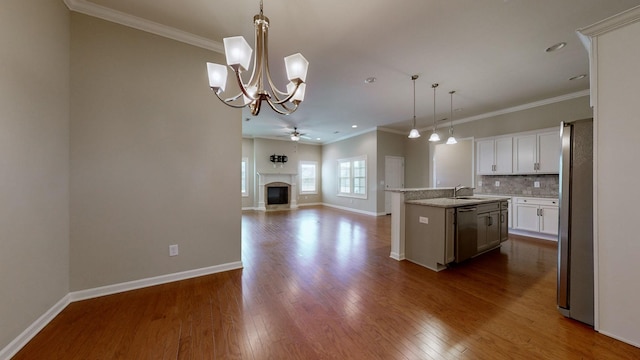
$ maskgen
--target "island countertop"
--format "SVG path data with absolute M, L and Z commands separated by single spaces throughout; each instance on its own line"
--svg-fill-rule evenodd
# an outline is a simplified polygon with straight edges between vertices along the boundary
M 506 201 L 510 198 L 497 196 L 495 197 L 484 197 L 462 196 L 458 198 L 435 198 L 431 199 L 411 200 L 405 201 L 406 204 L 413 204 L 427 206 L 446 208 L 454 208 L 463 206 L 474 205 L 499 201 Z

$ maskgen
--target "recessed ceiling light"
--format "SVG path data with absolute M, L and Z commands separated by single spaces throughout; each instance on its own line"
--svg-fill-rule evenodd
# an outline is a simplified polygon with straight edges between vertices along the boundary
M 568 44 L 565 42 L 559 42 L 561 43 L 557 43 L 545 49 L 545 52 L 552 52 L 563 48 Z
M 586 78 L 587 75 L 585 74 L 579 74 L 581 75 L 574 76 L 568 79 L 571 81 L 576 80 L 577 80 L 581 79 Z
M 356 128 L 359 126 L 356 125 L 352 125 L 352 128 Z
M 322 139 L 318 137 L 318 138 L 315 139 L 318 140 L 318 141 Z
M 376 82 L 377 79 L 374 77 L 369 77 L 364 80 L 364 81 L 366 84 L 370 84 Z

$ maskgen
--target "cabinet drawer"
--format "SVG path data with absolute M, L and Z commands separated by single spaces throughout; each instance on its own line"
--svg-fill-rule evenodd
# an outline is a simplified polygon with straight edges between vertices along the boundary
M 513 200 L 514 200 L 516 204 L 526 204 L 535 205 L 554 206 L 558 206 L 558 200 L 556 199 L 538 198 L 518 197 L 514 197 Z
M 499 210 L 500 208 L 500 203 L 498 202 L 492 202 L 494 203 L 481 204 L 477 205 L 477 213 L 479 214 L 492 211 Z

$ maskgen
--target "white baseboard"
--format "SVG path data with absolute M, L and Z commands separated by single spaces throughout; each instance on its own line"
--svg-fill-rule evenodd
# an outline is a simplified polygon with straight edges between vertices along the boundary
M 47 311 L 4 348 L 0 350 L 0 359 L 4 360 L 12 357 L 19 351 L 36 335 L 72 302 L 84 300 L 113 294 L 187 279 L 227 271 L 244 268 L 241 261 L 234 262 L 181 272 L 143 279 L 85 290 L 70 292 Z
M 73 292 L 69 294 L 71 302 L 89 299 L 113 294 L 172 282 L 221 272 L 243 268 L 242 261 L 235 262 L 181 272 L 127 282 L 90 289 Z
M 543 234 L 543 233 L 527 231 L 523 230 L 516 230 L 511 228 L 508 229 L 509 234 L 519 235 L 523 236 L 536 238 L 544 240 L 554 241 L 557 242 L 557 235 Z
M 606 331 L 602 331 L 598 330 L 599 333 L 603 335 L 607 336 L 620 341 L 634 346 L 640 348 L 640 343 L 636 342 L 638 341 L 633 341 L 617 335 L 610 333 Z
M 389 257 L 395 260 L 400 261 L 405 260 L 405 256 L 404 254 L 400 254 L 395 252 L 391 252 Z
M 347 207 L 336 205 L 325 203 L 321 205 L 334 208 L 347 211 L 366 215 L 373 216 L 380 216 L 380 213 L 366 211 Z M 382 214 L 386 216 L 386 213 Z
M 70 297 L 68 293 L 59 301 L 42 315 L 28 327 L 17 337 L 4 348 L 0 350 L 0 359 L 10 359 L 16 354 L 35 336 L 48 324 L 63 310 L 70 304 Z
M 324 205 L 324 204 L 320 202 L 318 203 L 298 203 L 298 207 L 317 206 L 321 206 Z

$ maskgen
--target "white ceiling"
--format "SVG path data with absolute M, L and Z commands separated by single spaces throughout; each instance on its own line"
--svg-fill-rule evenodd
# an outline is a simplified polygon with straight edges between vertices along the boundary
M 283 57 L 300 51 L 310 62 L 306 97 L 298 111 L 289 116 L 279 116 L 267 107 L 256 117 L 244 110 L 243 135 L 250 137 L 274 137 L 283 135 L 294 126 L 312 138 L 314 143 L 326 143 L 378 127 L 383 127 L 408 133 L 413 115 L 413 87 L 410 75 L 419 74 L 416 86 L 418 128 L 430 131 L 433 120 L 433 98 L 432 83 L 440 83 L 437 92 L 436 119 L 449 118 L 450 100 L 448 92 L 455 89 L 454 107 L 463 109 L 454 113 L 454 119 L 462 120 L 512 107 L 561 96 L 568 96 L 589 89 L 588 78 L 570 81 L 569 77 L 588 73 L 588 54 L 576 34 L 576 30 L 640 4 L 640 0 L 327 0 L 264 0 L 264 13 L 270 20 L 270 64 L 275 81 L 284 88 L 285 81 Z M 218 49 L 224 37 L 242 35 L 253 45 L 253 16 L 259 11 L 259 0 L 65 0 L 71 9 L 105 18 L 129 17 L 124 23 L 139 23 L 144 20 L 153 27 L 161 23 L 163 30 L 203 40 L 206 47 Z M 545 48 L 559 42 L 567 42 L 566 48 L 547 54 Z M 365 84 L 363 80 L 372 76 L 378 78 L 374 84 Z M 203 86 L 207 86 L 205 63 L 203 67 Z

